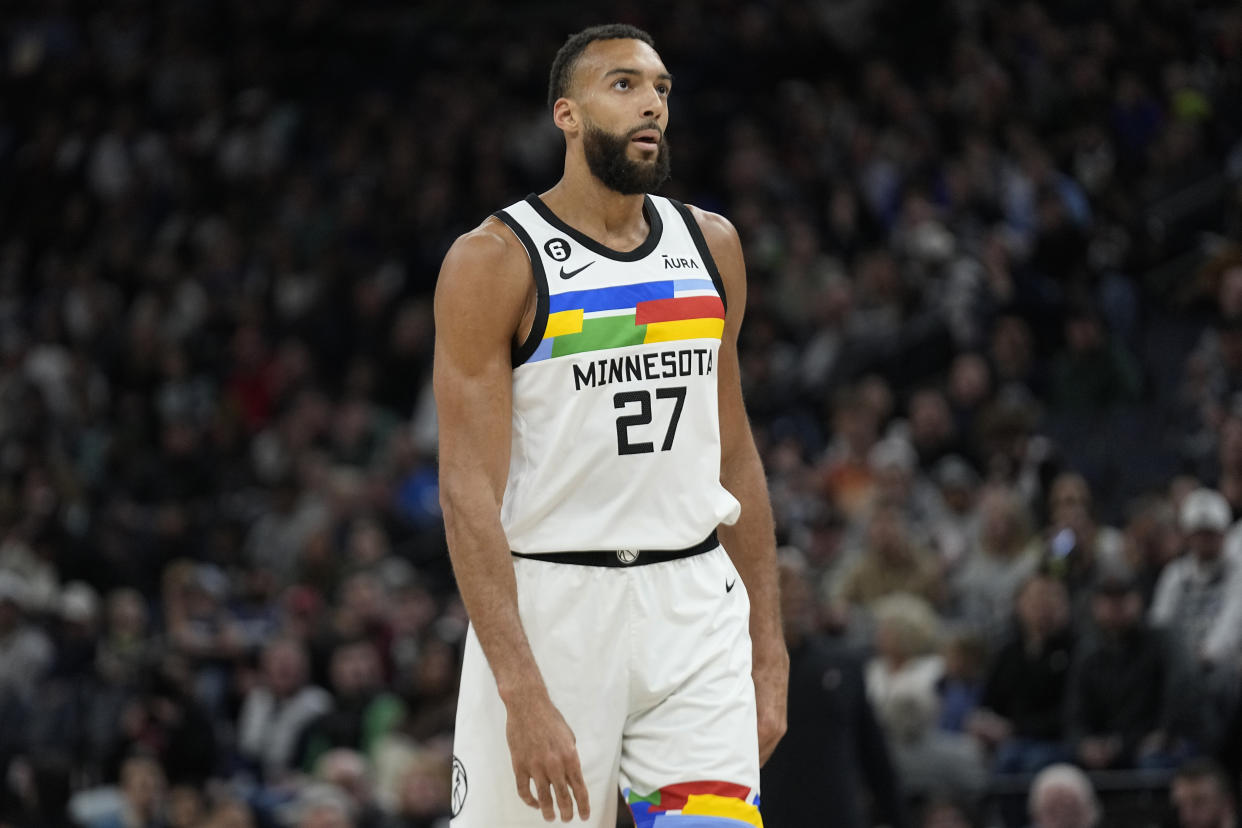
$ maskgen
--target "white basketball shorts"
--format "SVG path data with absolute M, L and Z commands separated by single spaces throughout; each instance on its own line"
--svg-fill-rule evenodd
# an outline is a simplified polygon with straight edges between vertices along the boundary
M 718 545 L 713 551 L 675 560 L 615 568 L 514 558 L 520 614 L 537 663 L 553 701 L 573 731 L 591 803 L 591 819 L 572 824 L 614 828 L 618 788 L 628 803 L 638 828 L 741 828 L 760 825 L 757 729 L 749 631 L 749 597 L 726 551 Z M 519 800 L 506 739 L 506 712 L 473 628 L 466 643 L 455 731 L 452 828 L 546 828 L 542 813 Z

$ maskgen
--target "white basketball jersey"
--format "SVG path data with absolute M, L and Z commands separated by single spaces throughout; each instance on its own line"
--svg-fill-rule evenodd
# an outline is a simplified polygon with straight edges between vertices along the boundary
M 528 338 L 514 353 L 511 460 L 500 516 L 512 551 L 529 554 L 583 550 L 682 549 L 702 541 L 721 523 L 735 523 L 740 510 L 737 500 L 721 485 L 717 363 L 726 299 L 720 277 L 698 225 L 684 204 L 648 195 L 643 209 L 651 231 L 643 244 L 628 253 L 612 250 L 563 223 L 535 194 L 495 213 L 522 241 L 530 258 L 538 299 L 536 316 Z

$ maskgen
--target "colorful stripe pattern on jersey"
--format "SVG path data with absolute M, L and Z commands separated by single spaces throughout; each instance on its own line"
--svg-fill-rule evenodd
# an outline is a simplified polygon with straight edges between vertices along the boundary
M 762 828 L 758 794 L 745 786 L 719 781 L 700 781 L 669 785 L 647 795 L 640 795 L 627 788 L 624 792 L 624 797 L 632 812 L 637 828 Z
M 559 293 L 551 297 L 543 339 L 528 362 L 634 345 L 697 339 L 721 339 L 726 310 L 710 278 L 656 281 Z

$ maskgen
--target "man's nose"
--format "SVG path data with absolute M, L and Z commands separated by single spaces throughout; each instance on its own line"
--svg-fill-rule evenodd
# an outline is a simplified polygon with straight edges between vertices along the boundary
M 658 119 L 664 114 L 665 108 L 665 100 L 655 88 L 656 87 L 652 86 L 647 88 L 647 94 L 644 96 L 642 116 L 648 119 Z

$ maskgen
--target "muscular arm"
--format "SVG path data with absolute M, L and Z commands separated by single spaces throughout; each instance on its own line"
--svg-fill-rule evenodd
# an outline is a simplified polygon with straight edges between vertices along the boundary
M 510 446 L 511 386 L 510 348 L 526 303 L 528 277 L 524 252 L 506 238 L 505 231 L 491 222 L 457 240 L 445 258 L 437 285 L 434 307 L 436 332 L 433 377 L 439 432 L 440 497 L 450 554 L 462 598 L 503 697 L 542 682 L 518 615 L 516 587 L 508 544 L 500 522 L 500 506 L 508 471 Z
M 500 508 L 508 473 L 511 438 L 512 381 L 511 344 L 530 305 L 531 283 L 528 259 L 520 244 L 493 218 L 478 229 L 460 238 L 451 248 L 442 267 L 435 295 L 436 334 L 433 376 L 439 431 L 440 493 L 449 550 L 460 593 L 507 710 L 506 732 L 519 796 L 530 806 L 540 808 L 546 820 L 553 819 L 553 796 L 565 821 L 571 818 L 575 801 L 583 818 L 589 817 L 589 805 L 572 732 L 552 703 L 521 622 L 512 558 L 500 519 Z
M 750 629 L 753 653 L 753 670 L 758 706 L 761 761 L 766 761 L 785 730 L 789 660 L 781 627 L 773 520 L 765 476 L 749 425 L 742 397 L 737 342 L 746 302 L 745 266 L 740 241 L 733 226 L 722 216 L 691 208 L 702 230 L 724 283 L 727 305 L 726 322 L 718 359 L 718 384 L 721 440 L 721 482 L 741 503 L 740 519 L 732 526 L 720 526 L 719 537 L 741 575 L 751 600 Z

